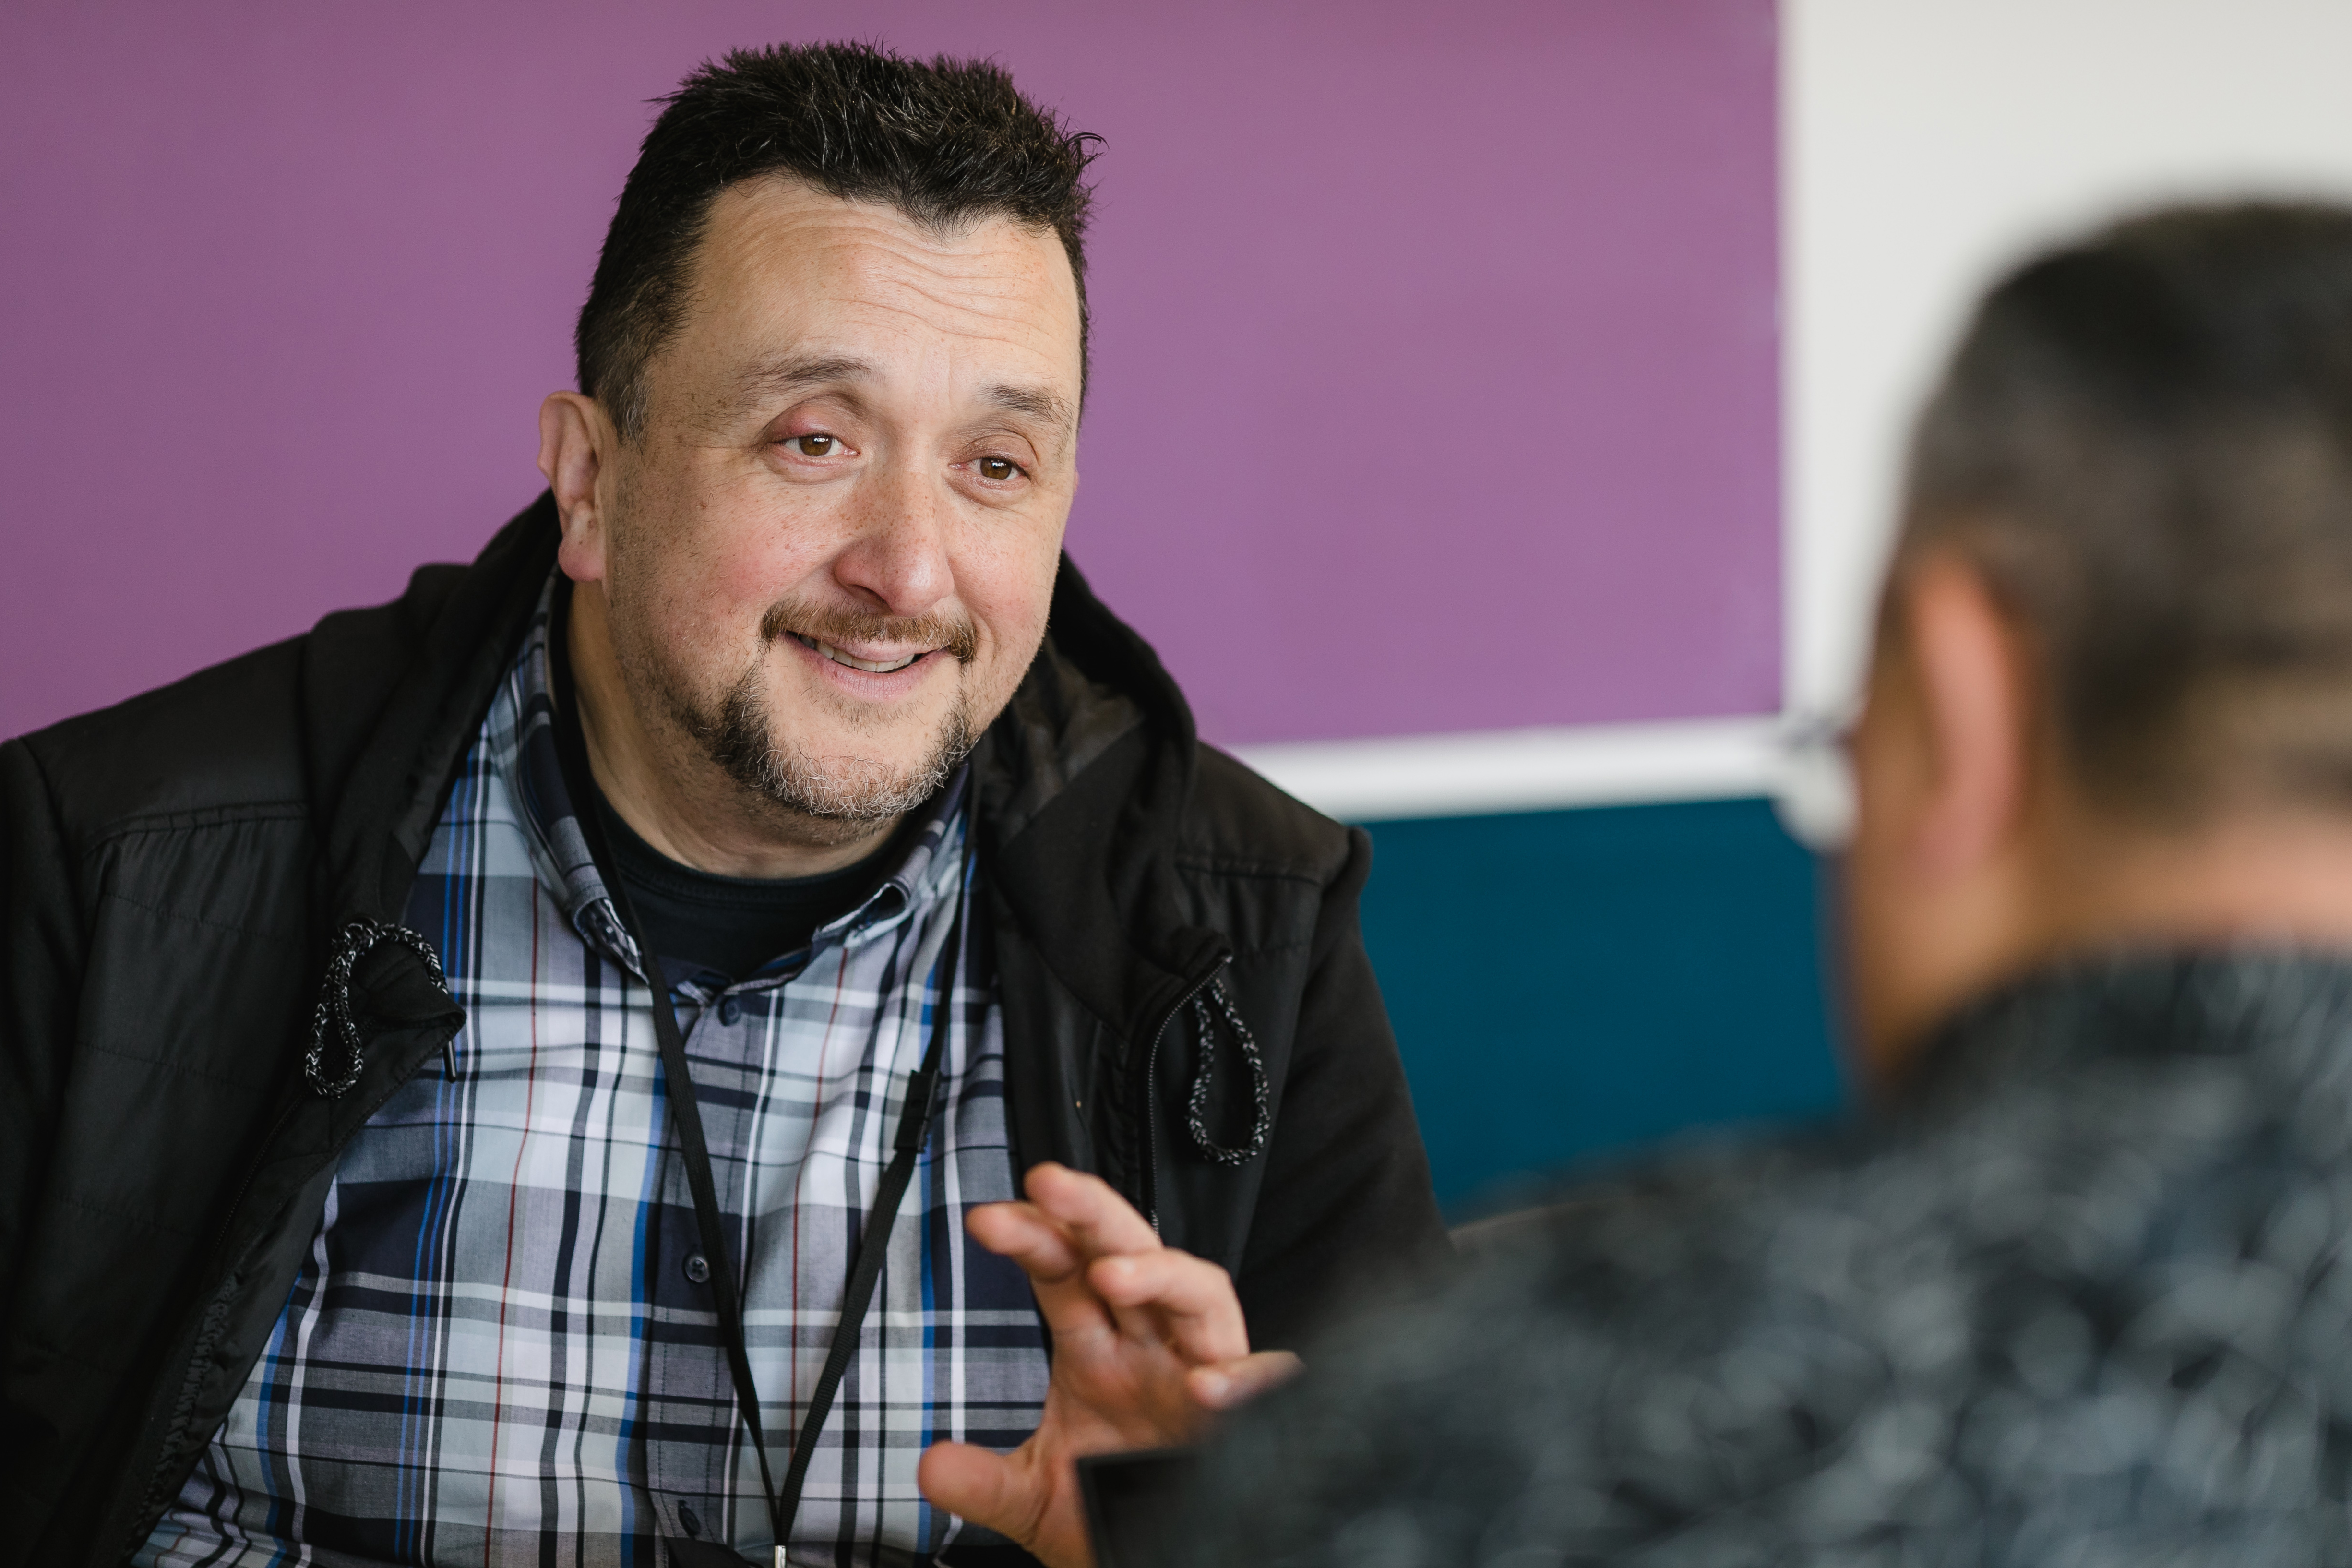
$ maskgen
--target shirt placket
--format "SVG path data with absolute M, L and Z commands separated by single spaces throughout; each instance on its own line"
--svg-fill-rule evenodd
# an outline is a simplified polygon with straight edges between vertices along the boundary
M 712 1271 L 703 1255 L 682 1156 L 673 1137 L 666 1139 L 659 1162 L 656 1236 L 648 1236 L 647 1308 L 656 1318 L 640 1401 L 647 1420 L 646 1474 L 667 1531 L 712 1540 L 730 1528 L 732 1460 L 740 1439 L 731 1378 L 709 1301 Z M 690 985 L 675 994 L 688 1049 L 698 1073 L 698 1096 L 721 1206 L 730 1234 L 742 1233 L 741 1197 L 756 1097 L 741 1091 L 761 1073 L 766 1008 L 745 1003 L 751 988 L 736 985 L 716 993 Z M 759 1499 L 737 1499 L 737 1505 L 760 1510 Z
M 755 1492 L 757 1469 L 734 1406 L 733 1384 L 707 1294 L 709 1271 L 701 1255 L 682 1155 L 667 1140 L 660 1160 L 656 1237 L 648 1237 L 648 1309 L 681 1328 L 690 1323 L 701 1331 L 656 1333 L 647 1360 L 641 1400 L 649 1418 L 646 1473 L 666 1530 L 708 1539 L 741 1536 L 745 1523 L 764 1531 L 766 1509 Z M 698 1071 L 698 1093 L 721 1206 L 730 1234 L 745 1234 L 742 1197 L 753 1184 L 747 1173 L 772 1029 L 790 1029 L 786 1011 L 794 985 L 816 972 L 856 985 L 858 952 L 903 922 L 927 917 L 939 891 L 927 898 L 909 888 L 903 875 L 885 883 L 856 910 L 822 928 L 796 960 L 723 987 L 689 981 L 676 990 L 687 1047 Z M 899 1064 L 876 1062 L 870 1044 L 855 1072 L 860 1092 L 880 1093 Z M 792 1205 L 753 1218 L 748 1230 L 751 1247 L 758 1249 L 762 1224 L 791 1223 Z M 771 1465 L 786 1465 L 789 1452 L 770 1432 Z M 772 1415 L 785 1391 L 761 1387 L 762 1402 Z M 753 1273 L 749 1258 L 738 1260 L 737 1279 L 750 1279 Z M 818 961 L 837 950 L 844 973 Z M 901 976 L 902 985 L 922 986 L 925 975 Z

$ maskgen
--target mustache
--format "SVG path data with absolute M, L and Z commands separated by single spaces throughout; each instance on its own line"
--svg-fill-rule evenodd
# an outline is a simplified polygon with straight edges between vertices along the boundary
M 961 665 L 971 665 L 977 655 L 977 630 L 967 618 L 942 616 L 901 617 L 807 605 L 790 599 L 777 602 L 764 615 L 760 627 L 763 644 L 791 635 L 839 646 L 864 643 L 940 649 L 950 653 Z

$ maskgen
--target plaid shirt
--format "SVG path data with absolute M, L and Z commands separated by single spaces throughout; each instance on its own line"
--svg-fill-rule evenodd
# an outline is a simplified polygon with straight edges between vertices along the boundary
M 699 1243 L 637 954 L 588 856 L 557 763 L 547 658 L 553 585 L 456 783 L 413 892 L 406 919 L 442 953 L 452 994 L 467 1011 L 450 1078 L 436 1059 L 395 1094 L 346 1149 L 307 1261 L 242 1394 L 136 1562 L 142 1564 L 656 1563 L 663 1534 L 717 1539 L 764 1559 L 773 1544 L 754 1454 L 742 1431 L 709 1289 L 688 1277 Z M 736 1264 L 763 1429 L 780 1479 L 824 1357 L 865 1212 L 889 1155 L 906 1082 L 926 1048 L 942 949 L 971 883 L 964 869 L 965 782 L 945 791 L 897 871 L 857 908 L 746 981 L 672 977 Z M 1003 1089 L 1002 1026 L 984 940 L 967 940 L 950 1006 L 948 1089 L 790 1533 L 795 1562 L 907 1563 L 981 1533 L 923 1502 L 913 1478 L 923 1447 L 946 1437 L 1009 1448 L 1035 1428 L 1048 1379 L 1045 1336 L 1024 1275 L 968 1241 L 965 1211 L 1013 1194 Z

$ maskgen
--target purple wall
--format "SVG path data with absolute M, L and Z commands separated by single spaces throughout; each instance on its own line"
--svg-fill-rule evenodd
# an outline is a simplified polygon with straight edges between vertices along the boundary
M 845 36 L 1002 58 L 1031 92 L 1106 137 L 1093 265 L 1098 365 L 1070 545 L 1104 593 L 1161 647 L 1216 739 L 1243 742 L 1769 710 L 1779 690 L 1773 33 L 1769 0 L 1496 0 L 1477 7 L 1361 4 L 740 4 L 94 5 L 10 0 L 0 37 L 0 735 L 110 700 L 304 626 L 328 608 L 390 597 L 419 560 L 466 557 L 540 486 L 531 465 L 540 396 L 569 382 L 568 328 L 652 99 L 703 57 L 739 43 Z

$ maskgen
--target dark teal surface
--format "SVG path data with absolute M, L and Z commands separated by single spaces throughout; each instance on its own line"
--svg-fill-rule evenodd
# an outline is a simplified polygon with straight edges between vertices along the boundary
M 1733 801 L 1373 823 L 1374 868 L 1363 902 L 1364 931 L 1402 1047 L 1442 1203 L 1458 1218 L 1574 1162 L 1699 1126 L 1818 1119 L 1843 1104 L 1843 1075 L 1831 1041 L 1821 955 L 1821 890 L 1816 859 L 1784 833 L 1767 802 Z

